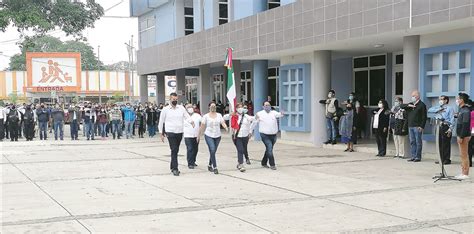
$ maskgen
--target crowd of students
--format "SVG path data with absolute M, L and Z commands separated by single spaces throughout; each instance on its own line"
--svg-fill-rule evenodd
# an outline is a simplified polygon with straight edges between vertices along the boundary
M 386 100 L 381 99 L 372 114 L 371 128 L 376 140 L 378 150 L 377 157 L 384 157 L 387 153 L 387 141 L 389 134 L 393 136 L 395 148 L 394 158 L 408 158 L 408 162 L 420 162 L 422 157 L 422 150 L 423 146 L 422 137 L 428 118 L 428 112 L 433 114 L 433 120 L 439 121 L 439 151 L 442 161 L 436 163 L 451 164 L 451 137 L 456 134 L 461 158 L 461 174 L 455 177 L 461 180 L 468 179 L 469 169 L 472 165 L 472 156 L 474 152 L 474 104 L 467 93 L 459 93 L 456 98 L 457 113 L 449 103 L 449 96 L 439 96 L 439 104 L 432 107 L 428 110 L 426 106 L 420 99 L 419 91 L 412 91 L 411 99 L 408 103 L 404 103 L 402 97 L 396 97 L 392 109 Z M 365 127 L 360 125 L 360 120 L 366 118 L 365 110 L 352 92 L 348 99 L 342 103 L 347 108 L 343 109 L 339 108 L 339 103 L 335 96 L 335 91 L 330 89 L 327 99 L 319 101 L 325 106 L 328 139 L 324 144 L 337 144 L 336 137 L 340 136 L 341 142 L 347 144 L 346 152 L 354 152 L 353 144 L 357 144 L 358 132 Z M 404 143 L 408 135 L 410 146 L 410 156 L 406 157 Z

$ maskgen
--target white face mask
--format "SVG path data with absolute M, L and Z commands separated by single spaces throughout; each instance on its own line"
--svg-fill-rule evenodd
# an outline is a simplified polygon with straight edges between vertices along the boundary
M 400 104 L 397 100 L 395 103 L 394 101 L 394 106 L 398 107 Z
M 417 100 L 415 96 L 412 96 L 411 98 L 412 102 L 416 102 Z
M 242 108 L 238 108 L 237 111 L 239 114 L 242 114 L 244 109 Z
M 246 114 L 248 113 L 248 109 L 243 109 L 243 113 Z
M 329 93 L 328 96 L 328 98 L 332 98 L 332 93 Z
M 444 105 L 444 101 L 443 100 L 439 100 L 439 105 L 442 106 Z
M 456 105 L 459 106 L 460 104 L 460 100 L 458 99 L 456 99 Z
M 383 108 L 383 104 L 379 103 L 378 106 L 381 110 Z
M 194 111 L 194 109 L 192 108 L 187 108 L 187 112 L 190 114 L 192 114 Z

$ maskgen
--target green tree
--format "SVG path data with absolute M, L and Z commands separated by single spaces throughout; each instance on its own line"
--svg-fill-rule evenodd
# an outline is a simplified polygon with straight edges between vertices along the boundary
M 94 53 L 93 49 L 88 43 L 81 41 L 69 41 L 63 42 L 59 39 L 51 36 L 45 35 L 47 36 L 41 36 L 25 38 L 20 45 L 21 50 L 21 54 L 16 54 L 10 58 L 9 70 L 26 70 L 26 52 L 81 52 L 81 64 L 82 70 L 95 70 L 102 66 L 102 62 L 98 61 L 98 59 Z
M 2 0 L 0 3 L 0 30 L 4 32 L 11 25 L 17 28 L 23 38 L 26 32 L 33 32 L 37 35 L 42 35 L 47 32 L 56 29 L 62 30 L 68 35 L 76 37 L 82 37 L 82 31 L 87 28 L 93 27 L 96 20 L 103 16 L 105 9 L 93 0 L 74 1 L 68 0 Z
M 16 104 L 18 99 L 18 97 L 16 93 L 11 93 L 8 95 L 11 103 Z

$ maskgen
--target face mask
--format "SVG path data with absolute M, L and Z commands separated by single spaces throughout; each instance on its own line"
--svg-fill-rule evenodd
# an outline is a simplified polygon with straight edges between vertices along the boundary
M 102 113 L 104 110 L 105 109 L 101 109 Z
M 329 93 L 328 96 L 328 98 L 332 98 L 332 93 Z
M 194 109 L 192 108 L 187 108 L 187 112 L 190 114 L 192 114 L 194 111 Z
M 378 106 L 381 110 L 383 108 L 383 104 L 379 103 Z
M 346 109 L 348 110 L 352 110 L 352 107 L 347 106 Z
M 456 105 L 459 106 L 460 104 L 460 100 L 458 99 L 456 99 Z
M 263 108 L 266 112 L 270 112 L 271 111 L 271 107 L 269 106 L 264 106 Z
M 175 100 L 170 103 L 174 106 L 176 106 L 177 105 L 177 101 Z
M 397 100 L 395 103 L 394 101 L 394 106 L 398 107 L 400 104 Z
M 440 106 L 443 106 L 444 105 L 444 101 L 442 100 L 440 100 L 439 103 Z
M 240 115 L 241 114 L 243 113 L 243 108 L 238 108 L 237 111 Z
M 12 105 L 12 109 L 15 109 L 17 107 L 13 106 Z
M 352 100 L 355 98 L 353 96 L 349 96 L 349 100 L 353 101 Z
M 216 112 L 216 106 L 210 106 L 210 111 L 212 112 Z
M 243 109 L 243 113 L 246 114 L 248 113 L 248 109 Z
M 412 96 L 411 99 L 412 102 L 416 102 L 417 100 L 415 96 Z
M 44 105 L 41 105 L 41 108 L 44 108 Z

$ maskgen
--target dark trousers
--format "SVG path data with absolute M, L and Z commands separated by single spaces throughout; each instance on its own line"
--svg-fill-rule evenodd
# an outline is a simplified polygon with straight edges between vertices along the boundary
M 185 142 L 187 149 L 187 158 L 188 166 L 192 166 L 194 165 L 196 161 L 196 157 L 198 152 L 198 145 L 197 138 L 185 138 Z
M 213 168 L 217 168 L 216 154 L 221 138 L 222 137 L 213 138 L 206 135 L 205 136 L 205 140 L 208 146 L 208 147 L 210 154 L 209 165 L 212 165 Z
M 266 134 L 260 133 L 261 138 L 266 148 L 265 153 L 263 159 L 262 157 L 261 165 L 266 166 L 267 164 L 268 161 L 270 165 L 271 166 L 275 166 L 275 162 L 273 152 L 273 148 L 276 142 L 276 134 L 272 135 L 268 135 Z
M 171 158 L 170 169 L 173 170 L 178 170 L 178 157 L 179 147 L 183 137 L 183 133 L 166 133 L 168 140 L 171 152 Z
M 77 120 L 72 120 L 70 124 L 71 139 L 76 140 L 78 139 L 78 129 L 79 125 Z
M 249 137 L 237 137 L 234 141 L 234 143 L 237 149 L 237 153 L 238 161 L 239 164 L 243 164 L 243 161 L 244 155 L 247 160 L 248 158 L 248 153 L 247 148 L 249 139 L 247 138 Z
M 385 133 L 381 130 L 377 130 L 376 128 L 375 133 L 375 134 L 378 150 L 378 155 L 383 156 L 387 155 L 386 154 L 387 142 L 387 133 Z
M 18 140 L 18 136 L 19 122 L 9 122 L 9 127 L 10 137 L 11 141 L 16 141 Z
M 469 157 L 469 166 L 472 167 L 472 159 L 474 152 L 474 137 L 471 137 L 469 144 L 469 151 L 468 149 L 469 155 L 468 153 Z
M 34 122 L 27 121 L 25 122 L 24 123 L 24 135 L 27 140 L 32 140 L 34 137 Z
M 4 119 L 0 119 L 0 141 L 4 139 L 5 135 L 5 132 Z
M 47 138 L 48 122 L 44 121 L 45 122 L 39 122 L 39 126 L 40 134 L 39 132 L 40 138 L 40 140 L 46 140 Z
M 439 149 L 441 161 L 444 163 L 449 163 L 451 162 L 450 158 L 451 154 L 451 140 L 452 136 L 448 136 L 448 134 L 446 133 L 449 129 L 449 127 L 448 126 L 443 124 L 439 126 Z

